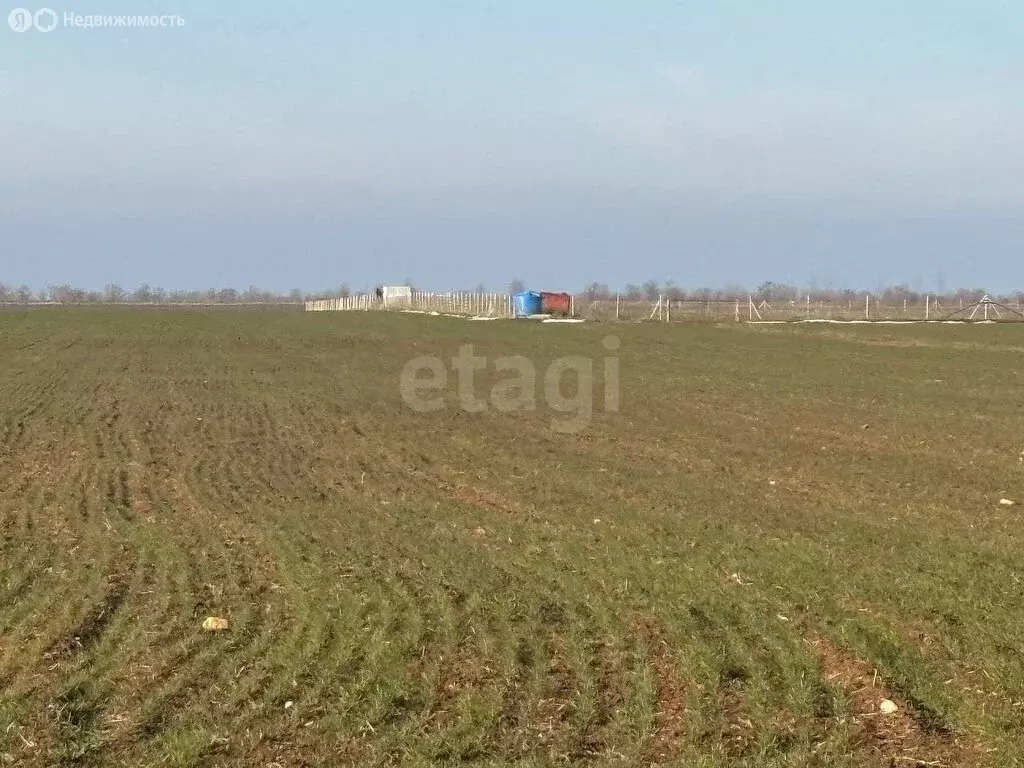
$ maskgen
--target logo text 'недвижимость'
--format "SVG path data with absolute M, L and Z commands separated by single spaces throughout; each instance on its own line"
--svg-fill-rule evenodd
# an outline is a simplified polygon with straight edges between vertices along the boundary
M 77 29 L 118 28 L 177 28 L 185 25 L 185 21 L 180 15 L 128 15 L 59 13 L 51 8 L 42 8 L 34 11 L 23 8 L 15 8 L 8 14 L 8 25 L 14 31 L 20 33 L 32 31 L 50 32 L 59 27 Z

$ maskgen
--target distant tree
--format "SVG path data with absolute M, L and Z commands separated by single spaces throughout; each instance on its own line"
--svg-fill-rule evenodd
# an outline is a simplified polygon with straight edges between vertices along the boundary
M 663 290 L 665 296 L 671 300 L 680 300 L 686 298 L 686 292 L 677 285 L 674 280 L 669 280 L 665 282 Z
M 892 286 L 886 287 L 879 293 L 878 298 L 881 303 L 888 306 L 897 306 L 902 303 L 905 298 L 909 300 L 912 292 L 908 284 L 899 284 Z
M 659 286 L 656 280 L 647 280 L 641 287 L 644 298 L 650 301 L 657 300 L 660 294 Z
M 701 288 L 693 293 L 693 297 L 699 300 L 704 301 L 708 301 L 713 298 L 714 292 L 709 288 Z
M 28 286 L 23 284 L 18 287 L 15 293 L 15 300 L 19 303 L 25 304 L 32 302 L 32 289 Z
M 477 284 L 474 292 L 480 294 L 487 293 L 486 285 L 482 282 Z
M 216 297 L 217 302 L 225 304 L 238 303 L 238 293 L 237 289 L 231 288 L 223 288 L 217 292 Z
M 66 283 L 54 286 L 48 286 L 45 292 L 39 292 L 46 298 L 42 299 L 62 303 L 81 303 L 86 301 L 88 297 L 87 292 L 82 289 L 76 288 Z
M 137 303 L 147 304 L 153 302 L 153 292 L 151 288 L 148 284 L 142 284 L 141 286 L 137 287 L 133 293 L 133 300 Z
M 962 301 L 965 305 L 979 301 L 988 292 L 982 288 L 973 289 L 961 288 L 953 292 L 952 299 L 956 301 Z
M 782 283 L 778 283 L 771 281 L 766 281 L 758 286 L 755 291 L 755 295 L 759 301 L 778 302 L 794 301 L 798 295 L 804 295 L 795 287 Z
M 626 300 L 637 301 L 643 299 L 643 292 L 640 287 L 631 283 L 626 285 L 624 291 Z
M 611 293 L 607 285 L 595 282 L 591 282 L 585 286 L 583 293 L 587 301 L 594 301 L 609 298 Z
M 124 289 L 120 286 L 116 284 L 109 284 L 104 287 L 102 296 L 102 300 L 107 303 L 121 303 L 125 301 L 127 295 Z
M 293 288 L 290 292 L 288 296 L 288 300 L 293 303 L 302 303 L 304 300 L 304 296 L 302 291 L 297 288 Z
M 343 283 L 340 287 L 338 294 L 340 297 L 345 298 L 349 297 L 351 295 L 351 291 L 347 283 Z
M 522 292 L 526 290 L 526 283 L 520 278 L 514 278 L 509 282 L 508 289 L 509 293 L 513 294 Z

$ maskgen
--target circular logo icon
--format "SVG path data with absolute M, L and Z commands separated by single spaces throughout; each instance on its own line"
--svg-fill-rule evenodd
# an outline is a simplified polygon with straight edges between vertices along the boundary
M 8 23 L 11 29 L 19 33 L 29 31 L 33 26 L 33 16 L 32 12 L 23 8 L 16 8 L 9 13 L 8 19 Z
M 33 18 L 34 24 L 37 29 L 42 32 L 48 32 L 53 30 L 57 25 L 57 16 L 56 12 L 48 8 L 44 8 L 37 11 Z

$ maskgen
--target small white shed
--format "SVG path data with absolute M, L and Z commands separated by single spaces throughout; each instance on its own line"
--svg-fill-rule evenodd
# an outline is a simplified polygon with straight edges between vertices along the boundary
M 386 308 L 395 307 L 407 307 L 411 306 L 412 296 L 412 289 L 408 286 L 382 286 L 382 297 L 383 303 Z

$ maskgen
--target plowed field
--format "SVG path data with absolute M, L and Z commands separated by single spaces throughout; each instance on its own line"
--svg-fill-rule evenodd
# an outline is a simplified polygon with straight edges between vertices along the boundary
M 560 326 L 382 314 L 43 308 L 0 312 L 0 763 L 21 766 L 256 766 L 504 764 L 747 766 L 1010 766 L 1024 754 L 1024 506 L 1001 505 L 1001 498 L 1024 502 L 1024 342 L 1020 327 L 829 328 L 633 325 Z M 452 358 L 464 342 L 489 359 L 522 354 L 543 373 L 558 356 L 619 359 L 622 408 L 604 413 L 599 388 L 592 421 L 574 435 L 552 431 L 553 410 L 466 412 L 458 407 L 454 373 L 443 410 L 417 413 L 401 401 L 399 371 L 418 354 Z M 207 616 L 228 619 L 227 632 L 203 631 Z M 497 376 L 489 369 L 477 377 L 482 398 Z M 613 353 L 602 342 L 611 334 L 622 342 Z

